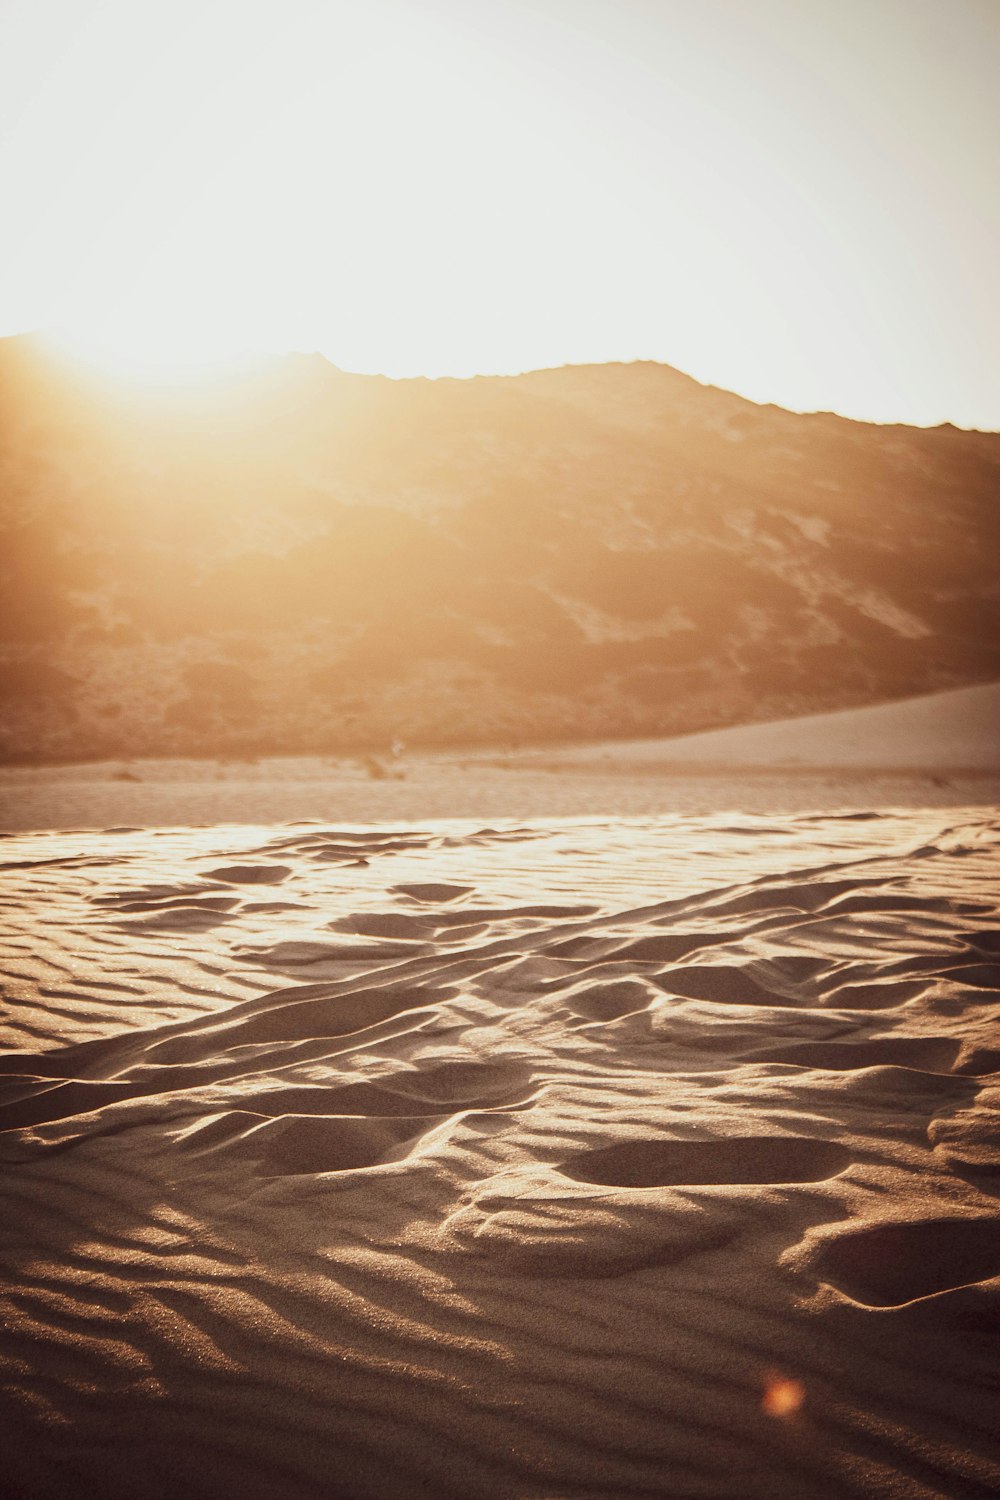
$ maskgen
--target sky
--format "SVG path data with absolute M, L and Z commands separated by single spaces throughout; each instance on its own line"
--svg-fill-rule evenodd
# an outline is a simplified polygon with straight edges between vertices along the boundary
M 655 359 L 755 400 L 876 420 L 1000 428 L 1000 298 L 996 293 L 1000 208 L 1000 0 L 196 0 L 0 0 L 0 335 L 48 327 L 84 356 L 145 378 L 236 357 L 246 350 L 319 349 L 341 368 L 400 376 L 505 373 L 570 363 Z

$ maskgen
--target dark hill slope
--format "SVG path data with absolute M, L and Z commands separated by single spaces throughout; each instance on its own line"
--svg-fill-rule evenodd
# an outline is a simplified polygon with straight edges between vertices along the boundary
M 59 365 L 28 339 L 0 341 L 0 752 L 7 757 L 315 749 L 376 745 L 392 735 L 429 743 L 670 732 L 830 708 L 1000 677 L 1000 587 L 997 576 L 1000 434 L 876 426 L 758 406 L 655 364 L 572 367 L 507 378 L 396 381 L 341 373 L 319 357 L 295 356 L 201 393 L 131 393 Z

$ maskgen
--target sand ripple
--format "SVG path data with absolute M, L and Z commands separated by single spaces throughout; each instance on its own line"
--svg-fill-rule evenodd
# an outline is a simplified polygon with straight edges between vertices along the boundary
M 973 1497 L 1000 1491 L 996 1336 L 1000 1319 L 1000 822 L 974 809 L 792 818 L 782 827 L 745 817 L 332 828 L 323 825 L 36 835 L 5 839 L 4 997 L 0 1086 L 5 1341 L 0 1348 L 6 1496 L 375 1500 L 616 1500 L 620 1497 Z

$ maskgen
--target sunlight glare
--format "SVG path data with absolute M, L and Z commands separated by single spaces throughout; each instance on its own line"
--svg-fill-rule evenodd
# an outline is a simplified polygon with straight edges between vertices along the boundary
M 538 6 L 326 0 L 24 0 L 15 26 L 0 4 L 0 197 L 13 230 L 0 244 L 0 333 L 60 325 L 63 348 L 122 379 L 163 384 L 241 363 L 246 350 L 319 349 L 341 368 L 401 377 L 509 373 L 567 363 L 655 358 L 753 399 L 895 421 L 994 420 L 997 382 L 988 290 L 993 266 L 992 78 L 973 67 L 993 26 L 967 27 L 960 49 L 945 11 L 899 31 L 887 8 L 878 45 L 855 46 L 861 19 L 767 0 L 756 6 L 574 4 L 552 0 Z M 925 74 L 943 39 L 959 50 L 941 65 L 937 106 L 925 107 Z
M 76 321 L 49 329 L 46 340 L 58 351 L 114 379 L 148 385 L 173 385 L 214 378 L 244 369 L 261 358 L 258 352 L 240 341 L 237 335 L 226 336 L 225 330 L 194 327 L 168 306 L 158 320 L 108 316 L 92 321 Z

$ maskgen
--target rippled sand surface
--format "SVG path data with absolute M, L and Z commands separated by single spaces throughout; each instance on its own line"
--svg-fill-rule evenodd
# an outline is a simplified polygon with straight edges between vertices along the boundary
M 0 1022 L 3 1485 L 11 1498 L 239 1496 L 252 1500 L 624 1500 L 628 1497 L 986 1497 L 1000 1491 L 1000 819 L 986 807 L 915 810 L 468 821 L 280 825 L 11 835 L 2 839 L 4 1004 Z

